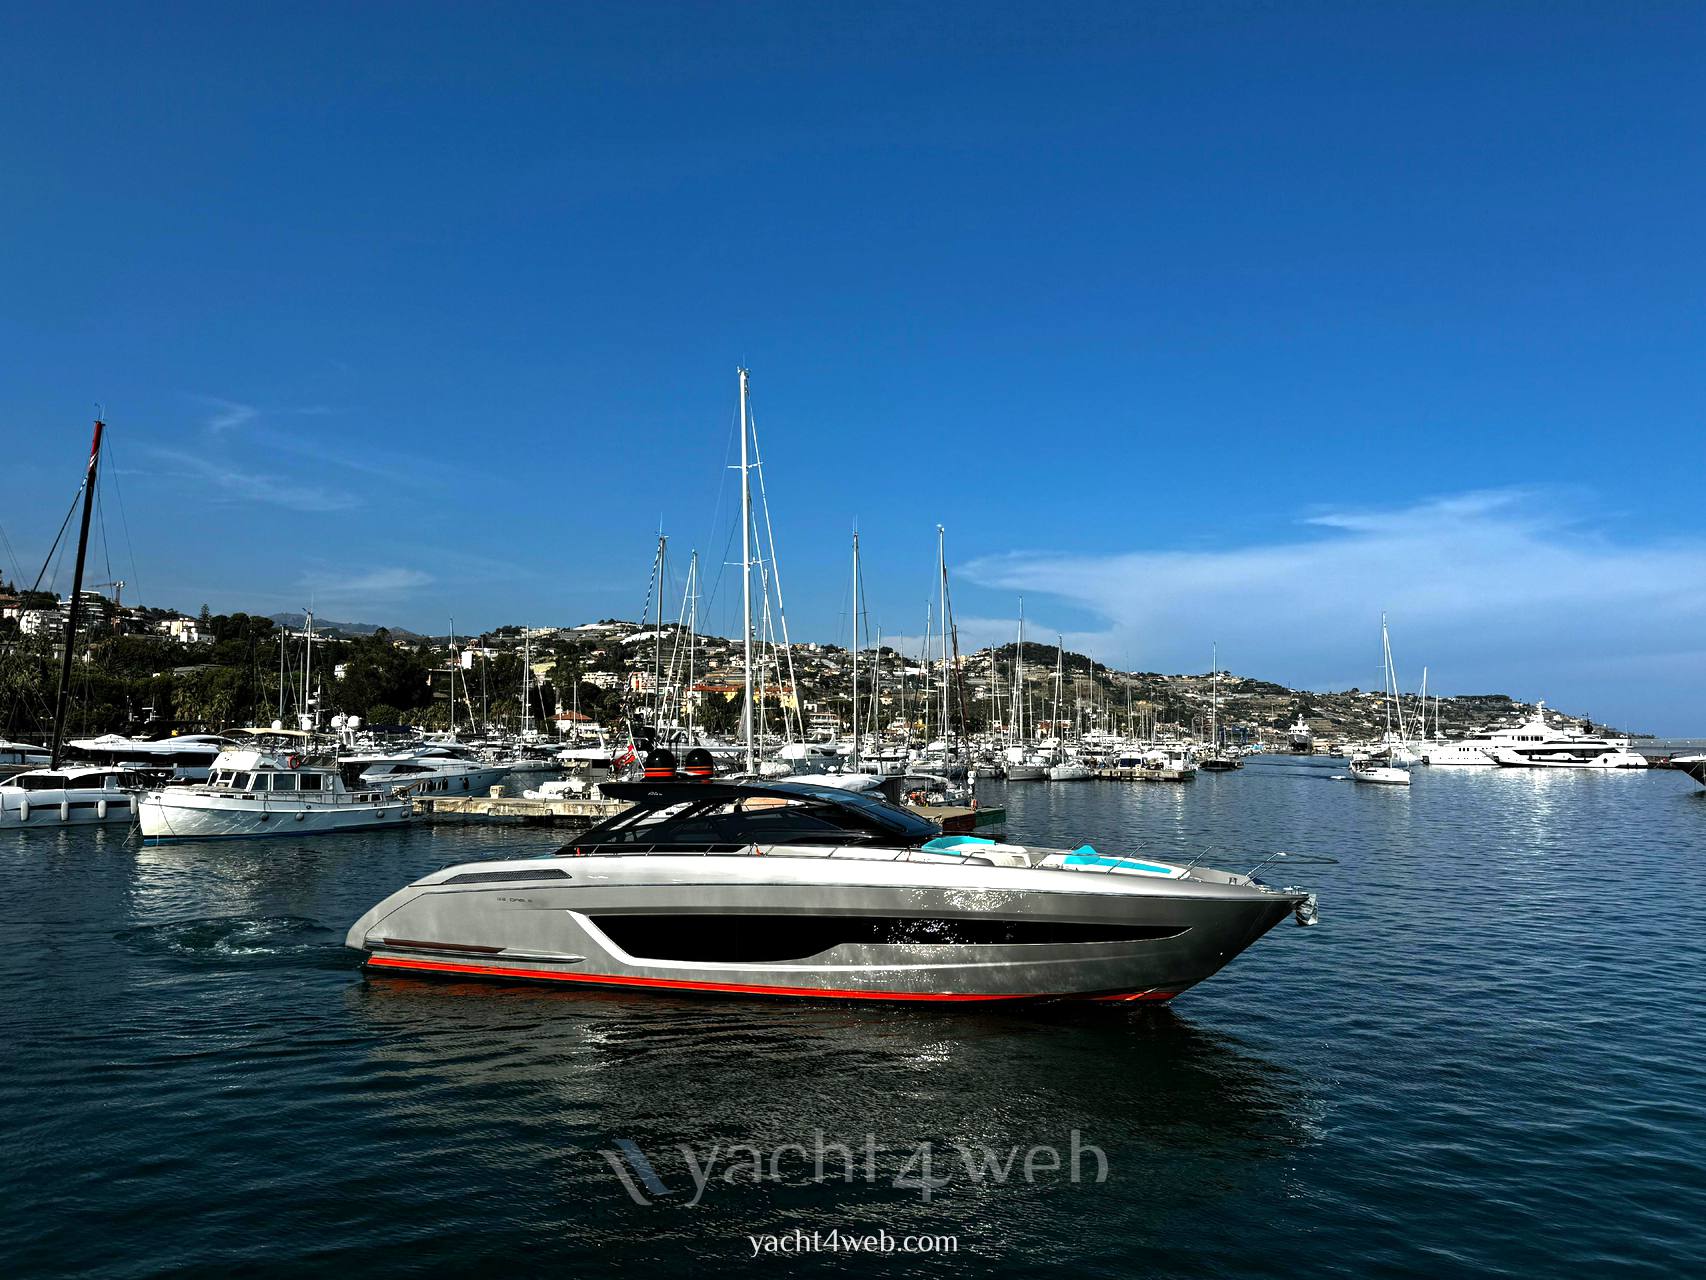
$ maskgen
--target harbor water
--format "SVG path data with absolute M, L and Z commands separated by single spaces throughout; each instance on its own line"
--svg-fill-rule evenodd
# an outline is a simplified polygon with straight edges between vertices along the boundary
M 1674 1275 L 1706 1271 L 1706 1033 L 1702 1020 L 1706 793 L 1681 774 L 1418 769 L 1411 788 L 1361 787 L 1326 759 L 1268 758 L 1184 785 L 1102 782 L 980 785 L 984 803 L 1006 805 L 1010 837 L 1249 868 L 1273 850 L 1338 859 L 1261 872 L 1320 893 L 1319 927 L 1282 926 L 1170 1008 L 929 1009 L 774 1002 L 364 978 L 341 938 L 358 914 L 415 875 L 457 861 L 544 853 L 559 841 L 535 828 L 425 826 L 346 837 L 144 847 L 121 831 L 0 832 L 5 898 L 3 1109 L 8 1137 L 0 1250 L 8 1275 L 469 1274 L 669 1276 L 714 1272 L 1151 1275 Z M 803 1252 L 812 1235 L 932 1237 L 928 1254 Z

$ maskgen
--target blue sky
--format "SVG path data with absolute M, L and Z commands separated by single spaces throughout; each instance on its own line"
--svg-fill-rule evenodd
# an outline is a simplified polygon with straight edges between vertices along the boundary
M 735 366 L 750 366 L 793 634 L 845 639 L 848 531 L 862 528 L 871 612 L 887 634 L 919 635 L 942 522 L 966 639 L 1005 637 L 1022 591 L 1033 628 L 1142 669 L 1205 669 L 1212 640 L 1229 667 L 1295 684 L 1366 686 L 1378 676 L 1380 610 L 1390 612 L 1402 677 L 1449 691 L 1505 690 L 1662 732 L 1706 731 L 1706 517 L 1702 517 L 1706 183 L 1706 11 L 1690 5 L 981 5 L 497 6 L 3 6 L 0 15 L 0 428 L 7 460 L 0 529 L 32 574 L 70 500 L 96 400 L 112 424 L 107 555 L 143 601 L 271 611 L 314 601 L 326 615 L 436 629 L 638 615 L 657 526 L 716 565 L 727 553 Z M 726 575 L 704 618 L 732 630 L 738 599 Z

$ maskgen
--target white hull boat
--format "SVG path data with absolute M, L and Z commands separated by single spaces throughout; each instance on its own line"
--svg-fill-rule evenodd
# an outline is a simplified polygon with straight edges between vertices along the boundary
M 55 769 L 31 769 L 16 775 L 0 785 L 0 829 L 102 824 L 128 825 L 134 820 L 136 800 L 143 782 L 134 772 L 83 766 L 72 766 Z
M 413 819 L 413 801 L 408 795 L 375 789 L 351 790 L 330 762 L 307 762 L 296 756 L 261 750 L 232 750 L 220 754 L 208 783 L 148 790 L 137 805 L 142 834 L 146 842 L 316 835 L 400 825 Z
M 1069 1000 L 1164 1003 L 1213 974 L 1288 915 L 1312 924 L 1315 900 L 1301 890 L 1268 887 L 1254 877 L 1091 849 L 1041 849 L 953 835 L 867 795 L 798 783 L 690 783 L 649 779 L 608 788 L 633 807 L 548 857 L 468 864 L 429 873 L 380 902 L 351 927 L 346 940 L 374 974 L 614 987 L 629 990 L 871 1001 L 994 1002 Z
M 1409 786 L 1412 782 L 1410 771 L 1404 767 L 1359 756 L 1350 762 L 1351 777 L 1358 783 L 1392 786 Z

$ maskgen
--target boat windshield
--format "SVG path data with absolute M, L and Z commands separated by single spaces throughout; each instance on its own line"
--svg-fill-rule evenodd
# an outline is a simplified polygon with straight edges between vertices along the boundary
M 687 784 L 647 790 L 643 784 L 634 784 L 639 794 L 634 807 L 586 832 L 566 851 L 583 851 L 600 846 L 642 846 L 707 849 L 740 848 L 753 843 L 822 844 L 869 842 L 912 848 L 942 834 L 935 824 L 875 797 L 828 788 L 746 788 Z

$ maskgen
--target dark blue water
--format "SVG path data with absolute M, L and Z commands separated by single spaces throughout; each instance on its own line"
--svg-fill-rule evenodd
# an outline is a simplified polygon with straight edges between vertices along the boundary
M 1206 847 L 1236 870 L 1274 849 L 1335 855 L 1340 863 L 1272 875 L 1319 889 L 1323 924 L 1310 931 L 1285 925 L 1170 1009 L 992 1013 L 768 1003 L 362 979 L 340 938 L 357 914 L 423 869 L 550 848 L 549 832 L 441 827 L 303 841 L 140 848 L 120 834 L 85 831 L 0 835 L 5 935 L 0 1252 L 8 1275 L 312 1274 L 339 1266 L 395 1276 L 480 1273 L 667 1276 L 709 1271 L 1259 1275 L 1671 1275 L 1706 1268 L 1702 856 L 1706 849 L 1706 795 L 1684 777 L 1420 770 L 1408 793 L 1335 781 L 1332 765 L 1274 760 L 1181 787 L 1109 783 L 1027 784 L 1008 795 L 1013 836 L 1183 857 Z M 749 1235 L 795 1231 L 954 1235 L 957 1255 L 754 1257 Z M 1017 1148 L 1007 1179 L 971 1176 L 962 1153 Z M 1081 1181 L 1048 1167 L 1052 1148 L 1067 1161 L 1077 1131 Z M 699 1193 L 688 1156 L 711 1173 Z

